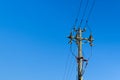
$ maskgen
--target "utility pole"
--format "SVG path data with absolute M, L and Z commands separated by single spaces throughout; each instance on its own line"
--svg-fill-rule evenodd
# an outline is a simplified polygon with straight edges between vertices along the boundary
M 78 64 L 78 80 L 82 80 L 82 72 L 81 74 L 82 68 L 82 60 L 79 58 L 82 58 L 82 28 L 81 30 L 79 27 L 78 32 L 76 35 L 79 37 L 76 37 L 76 39 L 78 47 L 78 60 L 77 58 L 78 62 L 77 60 Z
M 85 0 L 80 0 L 80 4 L 77 17 L 76 16 L 75 22 L 73 26 L 74 27 L 71 32 L 69 36 L 67 37 L 70 39 L 69 44 L 72 44 L 74 41 L 77 46 L 77 52 L 75 55 L 72 51 L 71 49 L 71 51 L 73 55 L 73 57 L 74 55 L 77 61 L 77 80 L 83 80 L 83 76 L 85 72 L 86 67 L 91 56 L 91 55 L 87 58 L 83 55 L 83 51 L 84 49 L 83 44 L 88 43 L 89 43 L 89 44 L 92 48 L 93 44 L 94 39 L 93 38 L 91 29 L 88 25 L 88 21 L 92 11 L 95 4 L 95 0 L 93 0 L 92 5 L 89 11 L 87 12 L 89 13 L 86 12 L 88 7 L 90 7 L 89 4 L 89 0 L 85 1 L 87 2 L 82 2 Z M 90 32 L 90 36 L 86 38 L 87 37 L 82 36 L 84 35 L 82 34 L 86 32 L 86 28 L 87 26 Z M 80 23 L 79 22 L 77 29 L 76 26 L 78 21 L 79 15 L 82 10 L 83 10 Z M 82 3 L 84 3 L 86 4 L 82 6 Z M 90 52 L 92 55 L 92 49 L 91 47 L 91 52 Z M 80 9 L 83 7 L 84 7 L 84 9 Z M 84 24 L 83 21 L 86 21 Z
M 78 49 L 78 53 L 76 57 L 77 61 L 78 71 L 78 76 L 77 80 L 83 80 L 84 68 L 82 67 L 87 67 L 85 66 L 88 64 L 88 60 L 84 58 L 84 56 L 82 54 L 82 50 L 83 42 L 84 40 L 88 42 L 89 42 L 90 46 L 93 46 L 92 41 L 93 43 L 93 38 L 91 33 L 90 36 L 87 38 L 82 37 L 82 34 L 86 31 L 85 27 L 84 29 L 80 28 L 72 30 L 77 33 L 75 35 L 74 37 L 71 31 L 70 36 L 67 37 L 70 39 L 69 43 L 72 44 L 72 41 L 75 41 Z M 84 64 L 82 63 L 86 63 L 86 65 L 84 66 L 83 66 Z

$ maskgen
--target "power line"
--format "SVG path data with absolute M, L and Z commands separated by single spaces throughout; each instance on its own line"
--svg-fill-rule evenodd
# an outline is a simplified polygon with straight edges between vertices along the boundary
M 83 0 L 80 0 L 79 8 L 77 14 L 74 25 L 74 29 L 76 25 L 77 24 L 79 15 L 80 15 L 82 4 Z
M 92 50 L 92 46 L 91 45 L 91 50 L 90 55 L 88 59 L 88 62 L 90 60 L 93 54 Z
M 69 80 L 71 73 L 73 69 L 74 65 L 70 67 L 70 65 L 68 71 L 68 72 L 66 76 L 66 79 L 64 80 Z M 73 64 L 72 60 L 73 61 L 72 59 L 69 60 L 70 64 L 71 66 Z M 70 60 L 71 60 L 71 61 L 70 62 Z
M 88 27 L 88 28 L 91 34 L 92 32 L 91 28 L 88 24 L 88 21 L 92 13 L 93 9 L 95 5 L 95 1 L 97 0 L 93 0 L 92 6 L 91 7 L 88 13 L 88 15 L 86 19 L 86 22 L 84 28 L 87 27 Z
M 67 61 L 65 66 L 65 70 L 63 78 L 63 80 L 68 80 L 69 76 L 71 76 L 74 66 L 74 65 L 72 67 L 72 72 L 70 67 L 69 64 L 74 64 L 71 62 L 73 61 L 69 61 L 72 60 L 70 54 L 68 54 L 67 59 Z M 73 51 L 72 50 L 72 44 L 70 44 L 70 51 L 73 57 L 74 56 L 75 58 L 75 55 Z M 71 63 L 69 63 L 69 62 L 70 62 Z
M 89 30 L 92 35 L 92 30 L 90 26 L 88 25 L 88 21 L 86 21 L 85 27 L 88 27 Z
M 69 75 L 69 79 L 67 80 L 71 80 L 70 79 L 74 74 L 73 73 L 75 65 L 72 63 L 71 71 L 70 71 Z
M 86 20 L 87 23 L 88 21 L 88 20 L 90 17 L 92 12 L 95 5 L 95 1 L 97 0 L 93 0 L 93 1 L 92 5 L 88 14 L 88 16 Z
M 80 24 L 80 27 L 83 21 L 84 15 L 85 17 L 86 11 L 88 6 L 89 0 L 87 0 L 83 13 Z
M 70 44 L 70 51 L 75 58 L 76 56 L 73 51 L 72 48 L 72 44 Z
M 63 80 L 67 80 L 65 79 L 67 74 L 68 62 L 70 61 L 68 61 L 70 57 L 70 54 L 68 54 L 66 63 L 65 67 L 65 71 L 63 76 Z

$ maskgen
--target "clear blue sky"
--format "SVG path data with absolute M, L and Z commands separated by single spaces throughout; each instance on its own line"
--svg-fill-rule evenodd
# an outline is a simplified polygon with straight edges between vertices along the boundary
M 69 34 L 71 28 L 74 22 L 78 9 L 79 4 L 79 0 L 1 0 L 0 3 L 0 80 L 63 80 L 63 76 L 65 71 L 65 67 L 67 59 L 67 54 L 71 54 L 69 50 L 68 39 L 66 38 Z M 95 39 L 92 58 L 89 63 L 85 76 L 84 80 L 119 80 L 120 78 L 120 42 L 120 1 L 118 0 L 96 0 L 96 4 L 90 19 L 89 24 L 93 30 L 93 34 Z M 76 73 L 77 72 L 73 71 L 73 77 L 68 80 L 76 80 Z M 75 64 L 75 60 L 71 57 L 74 62 L 73 64 L 69 64 L 69 66 Z

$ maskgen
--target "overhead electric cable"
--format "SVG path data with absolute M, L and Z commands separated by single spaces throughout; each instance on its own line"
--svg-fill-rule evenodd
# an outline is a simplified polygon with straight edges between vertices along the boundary
M 63 76 L 63 80 L 66 80 L 66 78 L 68 67 L 68 63 L 70 58 L 70 54 L 68 54 L 67 59 L 65 66 L 65 71 Z
M 93 9 L 95 5 L 95 0 L 93 0 L 93 2 L 89 12 L 87 17 L 86 22 L 88 22 L 88 20 L 90 17 Z
M 86 11 L 88 6 L 89 0 L 87 0 L 83 13 L 80 24 L 80 27 L 83 21 L 84 15 L 85 17 Z
M 71 66 L 72 64 L 71 70 L 69 75 L 69 79 L 67 80 L 70 80 L 74 74 L 73 73 L 75 66 L 72 62 Z
M 86 70 L 88 63 L 86 63 L 84 68 L 82 72 L 82 76 L 83 76 Z
M 74 66 L 74 65 L 70 67 L 69 65 L 69 67 L 68 72 L 66 76 L 66 79 L 64 80 L 69 80 L 70 76 L 69 76 L 71 73 Z M 73 65 L 72 58 L 71 61 L 69 60 L 71 66 L 72 63 Z
M 88 21 L 90 17 L 92 12 L 95 5 L 95 1 L 97 0 L 93 0 L 93 2 L 88 14 L 87 18 L 86 19 L 86 23 L 84 27 L 88 27 L 89 31 L 90 31 L 91 34 L 92 32 L 92 31 L 88 24 Z
M 76 58 L 76 56 L 73 51 L 72 48 L 72 44 L 70 44 L 70 50 L 73 56 Z
M 70 61 L 71 59 L 70 59 L 70 54 L 68 55 L 68 59 L 67 60 L 69 60 L 69 62 L 68 61 L 66 62 L 66 66 L 65 66 L 65 73 L 64 74 L 63 80 L 68 80 L 70 74 L 71 75 L 74 67 L 74 65 L 72 66 L 72 71 L 71 71 L 71 68 L 67 66 L 69 65 L 69 62 L 70 62 L 70 64 L 72 64 L 72 61 Z M 70 51 L 73 57 L 74 56 L 76 58 L 76 55 L 74 53 L 72 49 L 72 44 L 70 44 Z M 70 60 L 69 59 L 70 59 Z
M 80 15 L 82 4 L 83 0 L 80 0 L 79 8 L 77 14 L 74 25 L 74 29 L 76 25 L 77 24 L 79 15 Z
M 92 30 L 90 26 L 88 25 L 88 21 L 86 21 L 85 27 L 88 27 L 89 30 L 92 35 Z
M 82 72 L 82 76 L 83 76 L 86 70 L 88 63 L 87 61 Z M 91 50 L 90 55 L 88 59 L 88 61 L 91 59 L 92 55 L 92 47 L 91 45 Z M 82 64 L 82 66 L 83 66 L 83 65 Z
M 93 54 L 92 50 L 92 46 L 91 45 L 91 50 L 90 55 L 88 59 L 88 62 L 90 60 Z

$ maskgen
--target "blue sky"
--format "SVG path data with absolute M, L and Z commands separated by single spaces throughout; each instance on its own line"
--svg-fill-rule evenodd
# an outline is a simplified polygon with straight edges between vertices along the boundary
M 70 74 L 67 76 L 69 80 L 76 80 L 76 62 L 74 58 L 71 54 L 69 50 L 68 40 L 66 37 L 68 36 L 74 22 L 78 10 L 79 4 L 79 0 L 23 0 L 1 0 L 0 3 L 0 80 L 66 80 L 62 78 L 64 78 L 65 68 L 66 62 L 69 61 L 68 64 L 68 69 L 69 67 L 71 70 L 71 66 L 74 65 L 74 69 L 72 73 L 72 78 Z M 118 0 L 96 0 L 96 3 L 93 11 L 89 21 L 89 24 L 92 29 L 94 38 L 95 39 L 94 43 L 95 45 L 93 48 L 93 55 L 91 60 L 90 61 L 85 74 L 84 77 L 85 80 L 112 80 L 114 79 L 119 80 L 120 78 L 119 73 L 120 75 L 119 67 L 120 69 L 120 36 L 119 32 L 120 26 L 120 4 L 119 6 L 120 1 Z M 67 56 L 69 55 L 71 56 L 68 60 Z

